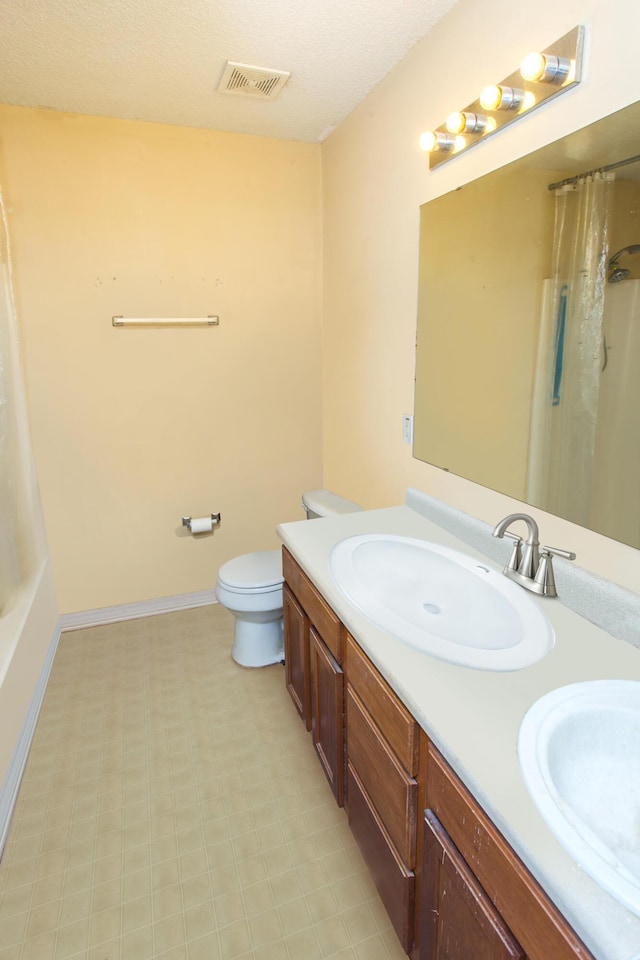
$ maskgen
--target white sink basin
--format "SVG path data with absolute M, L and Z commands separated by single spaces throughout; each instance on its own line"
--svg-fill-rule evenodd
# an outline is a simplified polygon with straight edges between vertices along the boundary
M 572 684 L 555 690 L 538 700 L 525 715 L 519 734 L 518 753 L 523 778 L 535 803 L 548 825 L 562 845 L 589 875 L 618 901 L 640 916 L 640 681 L 603 680 Z
M 553 649 L 554 633 L 547 619 L 526 591 L 489 566 L 460 552 L 418 539 L 389 535 L 361 535 L 341 540 L 333 549 L 330 559 L 330 571 L 335 582 L 353 605 L 378 626 L 397 638 L 435 657 L 455 664 L 481 669 L 501 671 L 517 670 L 535 663 Z

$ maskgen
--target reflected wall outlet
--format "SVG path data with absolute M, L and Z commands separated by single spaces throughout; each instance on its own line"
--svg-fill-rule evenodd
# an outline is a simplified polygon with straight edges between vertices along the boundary
M 403 415 L 403 442 L 409 444 L 413 444 L 413 416 L 409 415 Z

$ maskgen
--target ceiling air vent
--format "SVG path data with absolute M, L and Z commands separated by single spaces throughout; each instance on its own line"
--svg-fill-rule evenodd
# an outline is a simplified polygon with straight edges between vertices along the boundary
M 218 92 L 222 93 L 269 100 L 275 99 L 279 94 L 290 76 L 289 72 L 263 68 L 235 62 L 227 61 L 218 88 Z

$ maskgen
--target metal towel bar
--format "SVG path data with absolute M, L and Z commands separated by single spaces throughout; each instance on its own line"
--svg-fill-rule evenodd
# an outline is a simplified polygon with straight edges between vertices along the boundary
M 120 316 L 112 316 L 112 324 L 114 327 L 135 326 L 142 326 L 146 325 L 155 326 L 178 325 L 191 326 L 215 326 L 219 325 L 219 316 L 215 315 L 211 315 L 201 318 L 181 318 L 177 317 L 159 318 L 128 317 Z

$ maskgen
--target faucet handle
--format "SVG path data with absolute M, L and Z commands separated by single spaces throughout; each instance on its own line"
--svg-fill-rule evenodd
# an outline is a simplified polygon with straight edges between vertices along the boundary
M 552 555 L 559 556 L 573 561 L 576 557 L 575 553 L 547 546 L 543 546 L 541 549 L 538 569 L 535 578 L 535 583 L 539 585 L 541 596 L 556 597 L 557 593 L 552 563 Z
M 520 565 L 522 557 L 522 538 L 515 534 L 505 531 L 504 536 L 514 541 L 513 547 L 508 561 L 504 570 L 517 571 Z
M 548 546 L 541 546 L 541 553 L 549 555 L 553 555 L 561 557 L 570 560 L 575 560 L 577 555 L 573 552 L 560 549 Z

